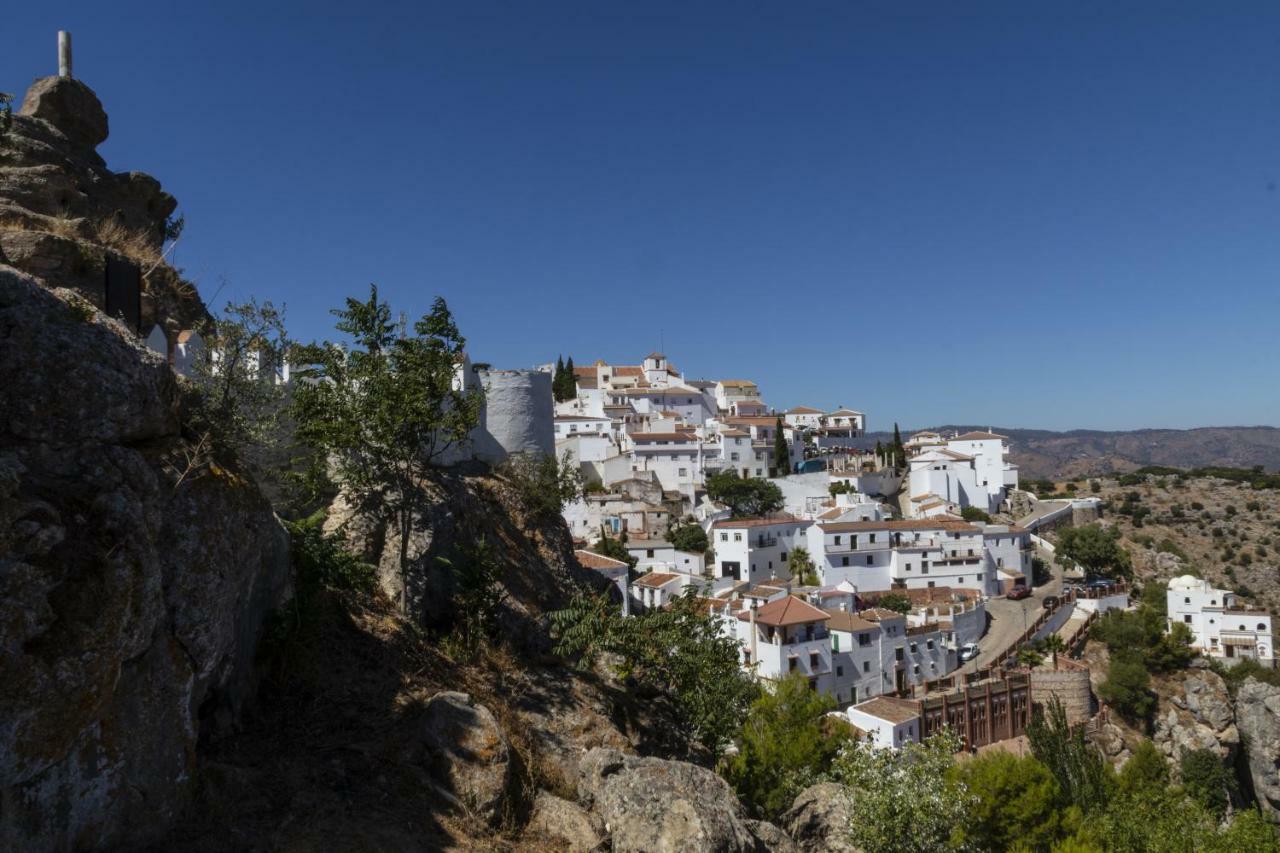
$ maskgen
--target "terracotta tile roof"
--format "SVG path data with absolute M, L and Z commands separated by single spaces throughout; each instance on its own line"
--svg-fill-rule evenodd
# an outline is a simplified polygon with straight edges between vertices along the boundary
M 555 415 L 554 420 L 558 422 L 570 422 L 593 421 L 607 421 L 610 419 L 603 417 L 568 415 Z
M 785 524 L 807 524 L 808 522 L 787 513 L 780 513 L 774 516 L 754 518 L 724 519 L 713 522 L 712 529 L 724 529 L 747 528 Z
M 879 630 L 879 625 L 847 611 L 828 610 L 830 617 L 828 624 L 828 629 L 849 632 Z
M 972 431 L 948 440 L 951 441 L 970 441 L 1001 440 L 1009 438 L 1003 435 L 997 434 L 987 431 Z
M 727 387 L 757 387 L 755 382 L 747 380 L 719 380 L 718 384 Z
M 864 413 L 846 408 L 842 408 L 830 413 L 830 416 L 840 416 L 859 415 L 863 415 Z
M 665 359 L 665 354 L 656 351 L 650 353 L 645 359 Z
M 779 627 L 829 620 L 830 614 L 794 596 L 789 595 L 761 606 L 755 610 L 756 623 L 765 625 Z M 750 613 L 745 611 L 737 615 L 741 621 L 750 621 Z
M 764 598 L 770 598 L 780 593 L 786 592 L 786 587 L 774 586 L 763 584 L 759 584 L 748 589 L 741 593 L 743 597 Z
M 596 569 L 607 569 L 628 568 L 628 563 L 618 560 L 584 549 L 576 549 L 575 554 L 580 565 L 587 568 Z
M 643 372 L 642 366 L 613 366 L 610 373 L 614 376 L 641 376 Z
M 775 425 L 778 418 L 775 414 L 766 416 L 734 416 L 721 419 L 722 423 L 734 425 L 742 425 L 771 426 Z
M 748 437 L 749 433 L 742 430 L 731 429 L 727 430 L 722 430 L 718 433 L 723 436 L 732 437 Z
M 823 414 L 821 410 L 820 410 L 805 406 L 796 406 L 786 411 L 784 414 Z
M 914 701 L 885 696 L 878 696 L 852 707 L 865 714 L 885 720 L 894 724 L 898 724 L 910 721 L 920 716 L 919 706 Z
M 937 452 L 945 455 L 957 460 L 966 461 L 972 461 L 975 457 L 944 448 L 938 451 Z
M 679 579 L 679 575 L 667 573 L 651 572 L 644 575 L 633 583 L 634 586 L 653 588 L 659 588 L 667 584 Z

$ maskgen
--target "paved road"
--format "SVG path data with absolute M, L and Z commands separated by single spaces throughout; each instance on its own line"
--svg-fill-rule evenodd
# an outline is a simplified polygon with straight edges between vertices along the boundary
M 1020 601 L 1009 600 L 1003 597 L 990 599 L 985 603 L 989 621 L 988 630 L 979 643 L 981 651 L 976 659 L 965 664 L 966 671 L 974 671 L 990 664 L 1030 626 L 1041 611 L 1044 597 L 1048 595 L 1060 595 L 1062 588 L 1061 569 L 1053 564 L 1051 555 L 1038 551 L 1038 556 L 1049 564 L 1053 578 L 1043 586 L 1034 588 L 1031 596 Z

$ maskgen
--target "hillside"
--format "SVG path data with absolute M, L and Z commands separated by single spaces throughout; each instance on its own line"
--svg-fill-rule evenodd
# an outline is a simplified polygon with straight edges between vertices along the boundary
M 1148 465 L 1163 465 L 1181 467 L 1222 466 L 1247 468 L 1262 464 L 1267 470 L 1280 470 L 1280 428 L 1266 426 L 1210 427 L 1183 430 L 1167 429 L 1145 429 L 1129 431 L 1074 430 L 1062 432 L 994 426 L 995 431 L 1009 437 L 1011 447 L 1010 460 L 1018 465 L 1023 478 L 1059 480 L 1126 472 Z M 990 428 L 985 425 L 945 425 L 926 428 L 945 434 Z M 892 432 L 867 433 L 868 442 L 892 440 Z

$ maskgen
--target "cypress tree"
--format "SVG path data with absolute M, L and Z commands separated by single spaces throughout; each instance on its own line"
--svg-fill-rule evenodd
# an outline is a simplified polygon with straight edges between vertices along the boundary
M 776 420 L 775 428 L 774 455 L 775 468 L 777 476 L 784 477 L 790 472 L 789 449 L 783 430 L 783 421 L 780 415 Z
M 558 356 L 553 376 L 552 388 L 554 400 L 557 402 L 563 401 L 564 374 L 565 366 L 562 356 Z
M 565 367 L 565 378 L 564 382 L 565 392 L 565 399 L 572 399 L 576 397 L 576 375 L 574 371 L 574 365 L 572 355 L 567 360 Z

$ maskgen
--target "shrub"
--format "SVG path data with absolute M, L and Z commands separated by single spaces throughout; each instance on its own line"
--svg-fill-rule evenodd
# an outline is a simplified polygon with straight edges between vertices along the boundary
M 985 511 L 975 506 L 969 506 L 962 509 L 961 514 L 963 519 L 969 521 L 979 521 L 989 523 L 991 519 L 990 515 Z
M 1141 659 L 1135 656 L 1112 656 L 1107 677 L 1098 690 L 1100 697 L 1123 716 L 1132 721 L 1147 721 L 1155 707 L 1156 698 L 1149 688 L 1150 676 Z
M 1238 796 L 1238 787 L 1233 774 L 1222 762 L 1214 751 L 1207 749 L 1197 749 L 1184 752 L 1181 757 L 1180 766 L 1183 786 L 1190 797 L 1220 819 L 1229 803 Z
M 694 522 L 690 522 L 672 528 L 668 534 L 668 541 L 678 550 L 696 553 L 705 553 L 709 547 L 709 541 L 706 533 L 700 525 Z
M 552 455 L 520 453 L 512 455 L 502 466 L 501 472 L 514 489 L 522 507 L 532 520 L 552 519 L 560 515 L 565 505 L 581 497 L 583 493 L 583 477 L 567 450 L 559 461 Z

